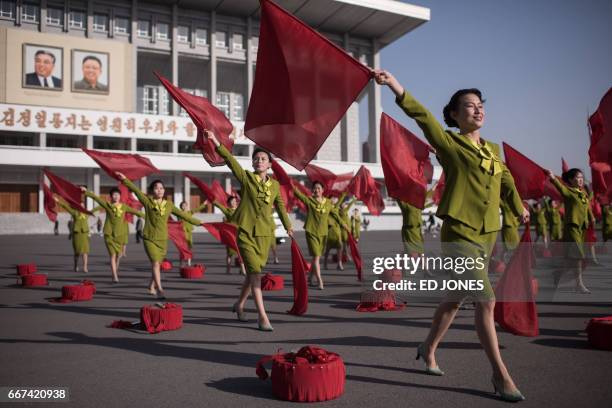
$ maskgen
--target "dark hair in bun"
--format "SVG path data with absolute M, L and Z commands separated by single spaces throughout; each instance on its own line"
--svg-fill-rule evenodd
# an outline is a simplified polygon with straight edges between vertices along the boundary
M 451 117 L 450 112 L 456 112 L 459 105 L 460 98 L 464 95 L 469 94 L 475 94 L 484 104 L 485 100 L 482 98 L 482 94 L 480 90 L 475 88 L 471 88 L 469 89 L 462 89 L 455 92 L 452 96 L 448 104 L 444 107 L 443 111 L 444 121 L 448 127 L 453 127 L 458 128 L 457 122 Z
M 562 178 L 565 183 L 570 184 L 570 180 L 572 180 L 578 173 L 583 174 L 582 170 L 578 168 L 572 168 L 562 174 Z

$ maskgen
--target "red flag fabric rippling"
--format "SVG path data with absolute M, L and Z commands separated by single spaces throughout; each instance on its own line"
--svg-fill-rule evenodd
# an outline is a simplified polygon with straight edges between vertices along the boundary
M 385 207 L 380 190 L 380 186 L 372 176 L 370 172 L 366 167 L 362 165 L 357 173 L 348 186 L 347 190 L 364 203 L 372 215 L 380 215 Z
M 232 249 L 234 249 L 240 258 L 240 251 L 237 244 L 237 227 L 233 224 L 221 222 L 215 222 L 211 223 L 206 223 L 202 224 L 215 239 Z
M 72 207 L 83 213 L 92 214 L 84 208 L 81 204 L 82 193 L 80 187 L 75 185 L 45 169 L 44 173 L 50 181 L 53 191 L 63 198 Z
M 136 180 L 153 173 L 161 172 L 153 165 L 149 159 L 137 154 L 104 152 L 82 148 L 83 151 L 89 156 L 111 177 L 119 181 L 118 177 L 116 177 L 115 172 L 122 172 L 129 180 Z
M 521 153 L 504 142 L 503 145 L 504 154 L 506 159 L 506 165 L 512 174 L 519 194 L 523 200 L 528 199 L 540 199 L 545 195 L 562 202 L 562 198 L 556 189 L 549 180 L 545 170 L 536 163 L 531 160 Z
M 168 220 L 168 236 L 172 241 L 176 247 L 179 252 L 181 260 L 192 259 L 192 251 L 189 249 L 181 222 L 176 221 Z
M 295 315 L 302 315 L 306 313 L 308 306 L 308 290 L 306 278 L 309 268 L 295 239 L 291 239 L 292 278 L 293 282 L 294 300 L 293 306 L 287 313 Z
M 592 168 L 605 173 L 612 171 L 612 87 L 606 93 L 601 100 L 597 110 L 593 113 L 589 119 L 590 136 L 589 159 L 589 163 Z
M 359 249 L 357 244 L 354 238 L 351 233 L 348 233 L 348 242 L 351 255 L 357 271 L 357 277 L 359 281 L 362 281 L 362 264 L 363 264 Z
M 141 210 L 143 206 L 138 199 L 136 199 L 130 190 L 123 183 L 119 183 L 118 188 L 121 194 L 121 202 L 134 209 Z M 126 221 L 133 224 L 134 215 L 126 212 L 125 217 Z
M 57 206 L 52 193 L 48 186 L 43 183 L 44 203 L 44 209 L 46 214 L 51 222 L 56 222 L 57 218 Z

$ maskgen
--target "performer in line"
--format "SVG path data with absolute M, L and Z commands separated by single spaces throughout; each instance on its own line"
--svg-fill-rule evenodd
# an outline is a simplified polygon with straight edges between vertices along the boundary
M 75 272 L 79 272 L 78 263 L 79 259 L 82 258 L 83 272 L 88 274 L 88 255 L 90 247 L 89 236 L 90 231 L 88 221 L 89 214 L 85 213 L 73 208 L 58 195 L 54 195 L 54 199 L 60 207 L 70 214 L 71 218 L 69 222 L 69 236 L 72 240 L 73 252 L 73 268 Z M 82 204 L 83 208 L 85 208 L 83 202 Z
M 424 253 L 424 241 L 422 231 L 422 210 L 406 202 L 400 200 L 396 200 L 402 214 L 402 227 L 401 232 L 403 245 L 406 253 L 412 257 L 416 257 Z
M 193 225 L 188 221 L 184 219 L 180 219 L 183 229 L 188 247 L 191 250 L 193 246 Z M 180 209 L 184 212 L 192 216 L 196 213 L 201 212 L 207 206 L 207 202 L 205 200 L 202 204 L 192 211 L 189 205 L 185 200 L 180 203 Z M 186 262 L 190 267 L 192 259 L 187 259 Z M 181 266 L 184 266 L 184 260 L 181 259 Z
M 350 209 L 358 199 L 354 196 L 350 201 L 346 201 L 341 203 L 339 209 L 340 220 L 341 219 L 345 225 L 350 226 L 350 220 L 349 213 Z M 348 254 L 348 239 L 349 229 L 342 228 L 341 231 L 342 248 L 343 254 Z
M 116 171 L 116 175 L 128 189 L 134 193 L 138 199 L 144 206 L 145 222 L 143 233 L 143 239 L 145 250 L 151 263 L 152 270 L 152 274 L 148 289 L 150 295 L 156 295 L 160 299 L 165 299 L 164 291 L 161 282 L 160 266 L 167 254 L 168 232 L 168 219 L 172 213 L 181 219 L 186 220 L 194 225 L 202 225 L 202 221 L 195 218 L 188 213 L 184 212 L 178 208 L 171 202 L 164 199 L 165 193 L 165 188 L 162 180 L 154 180 L 149 186 L 148 195 L 142 192 L 133 182 L 126 178 L 124 174 Z
M 351 216 L 350 224 L 351 228 L 351 233 L 353 236 L 356 242 L 359 242 L 361 229 L 361 220 L 360 213 L 358 208 L 355 208 L 352 215 Z
M 245 321 L 244 307 L 250 291 L 252 293 L 259 316 L 258 325 L 260 331 L 274 331 L 265 310 L 261 287 L 261 272 L 267 261 L 274 234 L 275 225 L 271 215 L 271 208 L 274 206 L 289 236 L 293 239 L 293 230 L 281 196 L 279 183 L 267 174 L 271 166 L 271 153 L 257 147 L 252 154 L 252 163 L 254 172 L 244 170 L 230 152 L 222 145 L 211 131 L 205 131 L 206 137 L 213 142 L 219 155 L 223 158 L 241 186 L 241 200 L 232 220 L 238 227 L 238 234 L 237 241 L 239 250 L 247 272 L 238 301 L 233 305 L 233 310 L 237 315 L 238 320 Z
M 333 217 L 338 224 L 341 225 L 344 230 L 348 230 L 348 226 L 343 221 L 337 209 L 328 198 L 324 197 L 324 187 L 322 183 L 318 181 L 314 181 L 311 189 L 313 196 L 309 197 L 302 193 L 295 185 L 293 189 L 295 196 L 307 206 L 307 216 L 304 226 L 309 252 L 312 258 L 310 271 L 308 281 L 310 286 L 317 284 L 320 290 L 324 290 L 324 283 L 321 276 L 320 265 L 320 258 L 325 248 L 328 235 L 328 218 Z M 316 283 L 313 282 L 313 278 L 316 278 Z
M 545 208 L 542 205 L 540 201 L 539 201 L 534 204 L 532 214 L 532 218 L 535 222 L 536 232 L 536 236 L 533 242 L 537 242 L 541 236 L 544 243 L 544 247 L 548 249 L 548 226 Z
M 548 175 L 551 181 L 563 197 L 565 210 L 564 223 L 563 238 L 566 248 L 566 257 L 568 260 L 568 269 L 575 270 L 576 288 L 577 293 L 589 294 L 590 292 L 584 284 L 583 279 L 583 272 L 585 255 L 584 246 L 584 235 L 589 223 L 595 221 L 590 208 L 590 202 L 588 194 L 584 188 L 584 177 L 582 171 L 576 168 L 573 168 L 563 173 L 562 178 L 565 184 L 561 183 L 555 176 L 552 171 L 548 170 Z M 559 283 L 562 273 L 555 274 L 555 285 Z
M 430 112 L 426 109 L 387 71 L 375 70 L 373 74 L 377 83 L 389 86 L 396 96 L 396 102 L 408 116 L 415 120 L 429 142 L 435 149 L 446 176 L 446 186 L 437 211 L 437 216 L 443 219 L 441 238 L 445 256 L 479 258 L 490 257 L 500 226 L 499 217 L 500 197 L 508 202 L 514 214 L 524 221 L 529 220 L 529 213 L 523 206 L 511 175 L 499 156 L 499 146 L 480 137 L 480 129 L 484 122 L 484 111 L 481 93 L 478 89 L 464 89 L 455 93 L 444 110 L 444 120 L 449 127 L 458 128 L 459 132 L 444 129 Z M 518 401 L 525 399 L 514 383 L 501 357 L 494 321 L 495 296 L 487 275 L 488 262 L 484 262 L 483 268 L 475 268 L 462 274 L 453 273 L 453 278 L 481 281 L 484 289 L 462 292 L 449 292 L 437 308 L 427 339 L 417 347 L 417 358 L 424 357 L 427 372 L 433 375 L 444 375 L 436 363 L 435 352 L 455 316 L 463 299 L 471 297 L 476 301 L 475 324 L 480 341 L 493 368 L 492 384 L 503 400 Z
M 608 205 L 602 206 L 602 237 L 604 242 L 606 242 L 612 238 L 612 207 L 609 203 Z
M 499 259 L 500 261 L 505 263 L 509 256 L 516 248 L 519 244 L 520 240 L 519 232 L 520 220 L 513 212 L 509 204 L 504 200 L 500 200 L 500 206 L 502 218 L 502 250 Z
M 86 196 L 91 198 L 99 204 L 99 207 L 105 211 L 105 220 L 103 230 L 104 239 L 110 259 L 112 278 L 112 283 L 118 283 L 118 273 L 120 261 L 123 254 L 123 248 L 127 243 L 129 232 L 127 219 L 126 221 L 125 217 L 126 212 L 140 217 L 144 217 L 144 214 L 136 210 L 121 202 L 121 194 L 119 188 L 111 188 L 110 193 L 111 202 L 107 202 L 92 192 L 87 191 L 86 187 L 81 187 L 81 190 Z
M 558 241 L 562 240 L 563 224 L 559 206 L 559 202 L 549 198 L 549 200 L 545 201 L 546 205 L 546 209 L 549 215 L 548 217 L 550 229 L 550 241 Z
M 326 244 L 324 258 L 324 266 L 325 270 L 328 270 L 328 259 L 329 253 L 332 249 L 336 249 L 337 253 L 337 270 L 344 271 L 343 260 L 344 251 L 343 253 L 342 231 L 339 223 L 335 219 L 334 217 L 328 217 L 328 231 Z M 340 198 L 333 197 L 331 198 L 334 209 L 339 213 L 341 204 L 346 196 L 346 193 L 342 193 Z
M 213 205 L 217 206 L 224 215 L 224 222 L 230 223 L 237 226 L 235 222 L 233 221 L 236 209 L 238 208 L 238 202 L 237 197 L 233 196 L 229 196 L 227 200 L 227 207 L 221 204 L 217 201 L 214 201 Z M 246 273 L 244 265 L 242 261 L 238 255 L 235 250 L 227 246 L 226 249 L 226 274 L 230 274 L 233 260 L 236 259 L 239 264 L 241 272 L 240 271 L 241 275 L 246 276 Z

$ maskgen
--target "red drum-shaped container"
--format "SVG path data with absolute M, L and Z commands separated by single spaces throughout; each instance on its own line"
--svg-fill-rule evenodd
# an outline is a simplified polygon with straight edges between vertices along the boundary
M 591 319 L 588 324 L 585 331 L 586 331 L 588 338 L 588 342 L 595 348 L 605 350 L 612 350 L 612 316 L 608 316 L 604 317 Z
M 180 329 L 182 327 L 183 319 L 183 313 L 182 306 L 171 303 L 165 303 L 163 309 L 155 305 L 149 305 L 142 307 L 140 312 L 141 322 L 149 333 L 157 333 L 163 331 L 167 331 Z
M 284 277 L 277 275 L 273 275 L 270 273 L 266 273 L 261 280 L 261 289 L 265 291 L 273 291 L 282 290 L 284 287 Z
M 187 279 L 199 279 L 203 278 L 205 269 L 203 265 L 197 265 L 182 267 L 180 270 L 181 277 Z

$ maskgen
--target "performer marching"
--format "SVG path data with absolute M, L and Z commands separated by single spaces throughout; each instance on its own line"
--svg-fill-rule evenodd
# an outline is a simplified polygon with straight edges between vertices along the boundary
M 361 229 L 361 220 L 360 213 L 358 208 L 355 208 L 352 216 L 351 217 L 350 223 L 351 229 L 351 233 L 355 239 L 356 242 L 359 242 Z
M 152 276 L 149 285 L 149 294 L 153 295 L 157 295 L 159 299 L 165 299 L 164 291 L 161 283 L 160 266 L 167 254 L 168 232 L 168 228 L 167 223 L 170 216 L 172 214 L 195 225 L 202 225 L 202 222 L 188 213 L 184 212 L 178 208 L 171 202 L 164 199 L 165 193 L 165 188 L 162 180 L 154 180 L 149 186 L 149 195 L 144 193 L 131 181 L 123 174 L 119 172 L 115 172 L 116 175 L 128 189 L 132 191 L 143 205 L 145 212 L 145 223 L 143 233 L 143 239 L 145 250 L 152 266 Z
M 490 257 L 500 227 L 499 222 L 500 197 L 508 201 L 514 214 L 525 221 L 529 219 L 529 213 L 523 206 L 510 173 L 499 157 L 499 146 L 480 138 L 480 130 L 484 121 L 484 112 L 481 94 L 477 89 L 460 90 L 454 94 L 444 110 L 445 121 L 449 127 L 459 128 L 459 133 L 443 129 L 434 116 L 412 97 L 390 73 L 377 69 L 373 73 L 378 84 L 389 86 L 396 96 L 396 101 L 406 114 L 417 122 L 429 142 L 435 149 L 446 174 L 446 186 L 436 215 L 444 219 L 441 235 L 445 255 L 457 257 Z M 500 355 L 493 314 L 495 303 L 494 293 L 487 275 L 488 262 L 484 262 L 484 268 L 477 268 L 459 275 L 453 272 L 455 278 L 481 281 L 484 288 L 480 290 L 448 293 L 436 310 L 430 331 L 426 340 L 417 347 L 417 358 L 424 357 L 427 372 L 434 375 L 444 375 L 436 363 L 435 352 L 456 314 L 462 301 L 470 295 L 476 301 L 475 324 L 479 338 L 493 369 L 492 383 L 503 400 L 518 401 L 525 399 L 514 383 Z
M 602 231 L 603 241 L 606 242 L 610 239 L 612 239 L 612 206 L 608 204 L 608 205 L 603 206 L 602 211 Z
M 548 229 L 546 213 L 545 209 L 540 202 L 536 202 L 533 208 L 533 218 L 535 222 L 536 230 L 536 236 L 533 242 L 537 242 L 541 236 L 544 243 L 544 247 L 548 249 L 548 241 L 549 243 L 548 234 Z
M 424 253 L 424 241 L 421 227 L 422 225 L 422 210 L 406 202 L 400 200 L 396 200 L 402 214 L 402 227 L 401 231 L 402 239 L 406 253 L 412 257 L 416 257 Z
M 552 171 L 548 170 L 548 175 L 551 181 L 563 197 L 565 210 L 564 222 L 563 239 L 566 244 L 566 258 L 568 258 L 571 268 L 575 269 L 576 289 L 578 293 L 588 294 L 590 292 L 583 283 L 583 271 L 585 255 L 584 246 L 584 234 L 590 222 L 594 222 L 594 218 L 590 208 L 590 202 L 588 194 L 584 189 L 584 177 L 582 171 L 576 168 L 573 168 L 562 174 L 562 178 L 566 185 L 560 182 L 556 177 Z M 555 284 L 558 284 L 562 273 L 555 274 Z
M 241 186 L 241 200 L 232 220 L 238 227 L 237 244 L 247 272 L 238 301 L 233 306 L 233 310 L 237 315 L 238 320 L 245 321 L 244 306 L 250 292 L 252 293 L 259 316 L 258 325 L 260 331 L 273 331 L 264 306 L 261 285 L 261 272 L 267 261 L 274 234 L 275 225 L 271 215 L 271 207 L 274 206 L 289 236 L 293 239 L 293 230 L 281 196 L 279 182 L 268 176 L 267 172 L 271 166 L 271 154 L 262 149 L 256 148 L 252 155 L 252 161 L 254 172 L 244 170 L 230 152 L 222 145 L 212 131 L 205 131 L 206 137 L 213 142 L 219 155 L 223 158 Z
M 104 239 L 110 259 L 112 278 L 112 283 L 118 283 L 118 273 L 120 260 L 124 253 L 123 249 L 128 239 L 129 231 L 128 223 L 124 216 L 127 212 L 143 218 L 144 214 L 136 210 L 121 202 L 121 191 L 117 188 L 110 189 L 110 202 L 103 200 L 98 196 L 91 192 L 87 191 L 86 187 L 81 187 L 81 190 L 86 196 L 91 198 L 99 204 L 100 208 L 104 209 L 106 215 L 103 230 Z
M 330 215 L 333 219 L 347 231 L 348 227 L 341 218 L 336 207 L 332 204 L 331 200 L 323 196 L 324 191 L 324 187 L 322 183 L 318 181 L 314 181 L 312 185 L 312 196 L 309 197 L 302 193 L 295 185 L 293 189 L 295 196 L 305 204 L 308 210 L 306 220 L 304 226 L 309 252 L 312 257 L 310 273 L 308 280 L 310 286 L 314 285 L 313 280 L 313 276 L 317 281 L 320 290 L 324 290 L 324 284 L 321 276 L 320 265 L 320 258 L 325 248 L 328 235 L 328 219 Z
M 519 230 L 520 222 L 519 218 L 515 215 L 510 206 L 505 200 L 500 200 L 500 206 L 502 218 L 502 235 L 503 251 L 500 256 L 499 260 L 505 263 L 509 253 L 511 253 L 518 246 L 520 241 Z
M 559 203 L 554 200 L 550 199 L 546 204 L 546 208 L 549 214 L 550 226 L 550 241 L 560 241 L 562 238 L 563 224 L 559 206 Z
M 346 202 L 342 202 L 338 211 L 340 218 L 346 226 L 350 225 L 349 211 L 352 206 L 357 201 L 357 197 L 353 197 L 350 201 Z M 348 228 L 342 228 L 341 232 L 342 248 L 343 254 L 348 254 L 347 243 L 348 245 L 348 235 L 350 231 Z
M 324 268 L 328 270 L 328 257 L 331 249 L 336 249 L 338 261 L 337 266 L 337 270 L 344 270 L 343 263 L 343 250 L 342 231 L 340 225 L 334 217 L 328 217 L 328 231 L 324 257 Z M 341 205 L 347 193 L 342 193 L 340 198 L 333 197 L 331 198 L 334 209 L 339 213 Z
M 213 204 L 219 208 L 224 215 L 224 222 L 230 223 L 236 225 L 233 221 L 236 209 L 238 208 L 238 202 L 237 197 L 233 196 L 229 196 L 227 202 L 228 208 L 216 201 Z M 242 261 L 234 249 L 226 246 L 226 273 L 229 274 L 231 273 L 231 267 L 234 257 L 238 260 L 240 267 L 241 271 L 241 275 L 247 276 L 244 265 Z
M 89 236 L 90 231 L 88 221 L 88 214 L 73 208 L 59 196 L 53 195 L 54 199 L 58 204 L 61 207 L 70 214 L 71 218 L 69 222 L 69 234 L 72 242 L 74 257 L 73 268 L 75 272 L 78 272 L 78 264 L 79 258 L 82 258 L 83 272 L 88 274 L 88 255 L 90 247 Z M 84 208 L 84 203 L 81 204 Z
M 184 219 L 180 219 L 183 229 L 188 247 L 191 250 L 193 246 L 193 225 L 188 221 Z M 184 212 L 192 216 L 195 214 L 193 213 L 201 212 L 207 206 L 207 202 L 205 200 L 202 204 L 192 211 L 189 205 L 186 201 L 180 202 L 180 209 Z M 189 267 L 192 260 L 191 258 L 186 260 Z M 181 259 L 181 267 L 183 264 L 184 260 Z

